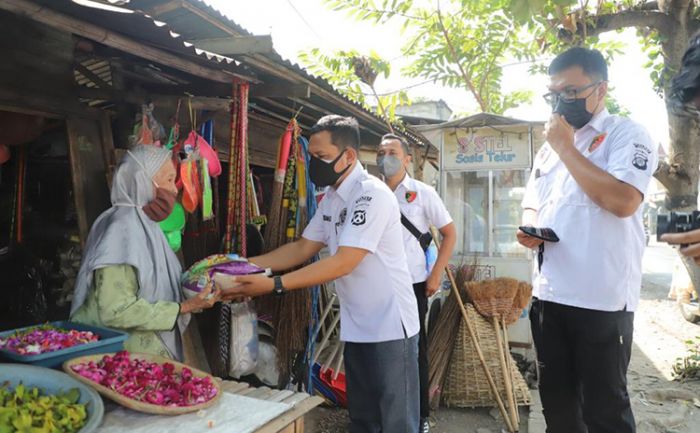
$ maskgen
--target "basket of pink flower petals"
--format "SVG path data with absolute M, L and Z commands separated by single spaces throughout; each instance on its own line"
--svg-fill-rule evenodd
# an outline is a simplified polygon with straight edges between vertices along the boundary
M 66 361 L 63 365 L 64 370 L 71 376 L 95 389 L 105 397 L 127 408 L 141 412 L 160 415 L 178 415 L 201 410 L 215 404 L 222 392 L 217 380 L 208 374 L 175 361 L 155 355 L 130 353 L 124 351 L 113 354 L 84 356 Z

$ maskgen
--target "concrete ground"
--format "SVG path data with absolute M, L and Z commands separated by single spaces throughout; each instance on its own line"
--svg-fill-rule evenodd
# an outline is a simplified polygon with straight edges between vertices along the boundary
M 667 298 L 671 281 L 671 274 L 676 252 L 665 244 L 658 244 L 652 240 L 644 255 L 644 279 L 640 304 L 635 319 L 635 341 L 629 373 L 629 390 L 632 400 L 639 433 L 700 433 L 700 380 L 682 384 L 672 380 L 672 365 L 687 352 L 684 342 L 700 334 L 700 326 L 686 322 L 681 315 L 675 302 Z M 441 409 L 434 413 L 434 424 L 431 431 L 435 433 L 500 433 L 503 425 L 495 417 L 496 411 L 484 409 L 468 410 Z M 341 409 L 321 407 L 313 411 L 306 419 L 306 431 L 312 433 L 339 433 L 347 431 L 347 412 Z M 545 428 L 538 397 L 534 391 L 532 411 L 528 416 L 526 409 L 521 410 L 521 433 L 545 433 Z

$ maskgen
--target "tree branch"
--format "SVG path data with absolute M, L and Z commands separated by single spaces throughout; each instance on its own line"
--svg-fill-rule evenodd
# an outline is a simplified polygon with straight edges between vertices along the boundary
M 687 184 L 691 182 L 690 177 L 681 164 L 672 163 L 670 164 L 665 161 L 659 161 L 657 170 L 654 174 L 654 176 L 668 191 L 673 192 L 677 190 L 679 184 Z
M 611 14 L 607 14 L 595 16 L 590 16 L 584 30 L 583 26 L 578 26 L 575 34 L 564 28 L 560 28 L 558 36 L 561 40 L 571 41 L 584 35 L 589 36 L 596 36 L 606 32 L 635 27 L 648 27 L 656 29 L 661 33 L 667 34 L 672 31 L 676 23 L 672 17 L 664 13 L 656 11 L 636 10 L 629 10 Z
M 460 61 L 452 42 L 446 27 L 444 24 L 438 2 L 437 15 L 438 21 L 444 37 L 450 51 L 453 62 L 457 65 L 466 84 L 478 103 L 482 111 L 487 113 L 488 109 L 483 99 L 475 87 Z

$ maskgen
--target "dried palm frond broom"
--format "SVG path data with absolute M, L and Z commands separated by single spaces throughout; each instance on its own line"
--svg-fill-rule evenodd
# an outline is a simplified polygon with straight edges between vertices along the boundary
M 454 342 L 458 332 L 461 319 L 459 308 L 454 295 L 445 298 L 434 326 L 429 330 L 428 337 L 429 393 L 431 405 L 436 409 L 439 404 L 446 374 L 448 370 L 454 347 Z M 476 265 L 476 260 L 473 265 L 462 265 L 456 268 L 455 276 L 458 287 L 462 287 L 474 278 L 474 272 Z M 467 296 L 463 291 L 462 295 Z
M 506 396 L 511 424 L 517 429 L 518 425 L 518 412 L 511 374 L 507 358 L 510 358 L 505 320 L 511 313 L 515 297 L 518 291 L 519 281 L 511 278 L 497 278 L 497 279 L 468 283 L 466 289 L 477 311 L 483 316 L 490 319 L 495 332 Z

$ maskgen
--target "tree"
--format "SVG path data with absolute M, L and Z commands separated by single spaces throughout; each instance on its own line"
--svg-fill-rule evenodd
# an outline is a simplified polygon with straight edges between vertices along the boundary
M 381 74 L 387 79 L 391 71 L 390 63 L 373 52 L 368 55 L 362 55 L 358 52 L 353 50 L 349 51 L 340 50 L 330 54 L 322 53 L 320 49 L 315 48 L 310 50 L 299 53 L 299 59 L 311 73 L 325 79 L 349 98 L 369 109 L 373 109 L 366 97 L 365 88 L 370 91 L 376 105 L 377 114 L 383 118 L 387 124 L 389 130 L 393 133 L 395 126 L 401 127 L 395 115 L 396 105 L 410 103 L 406 91 L 399 91 L 384 95 L 379 95 L 375 87 L 376 78 Z
M 481 111 L 501 114 L 506 110 L 529 100 L 532 95 L 528 92 L 520 91 L 504 94 L 501 90 L 502 71 L 498 63 L 505 59 L 531 59 L 537 47 L 535 43 L 517 35 L 518 29 L 511 15 L 503 11 L 506 2 L 501 0 L 487 1 L 446 1 L 443 9 L 438 1 L 435 7 L 424 7 L 422 2 L 391 0 L 326 0 L 327 4 L 334 10 L 347 12 L 351 17 L 361 20 L 370 20 L 379 24 L 392 20 L 401 20 L 407 41 L 401 54 L 413 60 L 403 73 L 408 76 L 433 80 L 447 86 L 467 89 Z
M 660 96 L 668 102 L 670 79 L 679 67 L 690 36 L 700 29 L 700 0 L 444 0 L 424 1 L 402 0 L 324 0 L 332 9 L 346 12 L 353 18 L 381 23 L 391 20 L 402 20 L 409 39 L 403 53 L 413 57 L 413 62 L 406 72 L 410 75 L 432 77 L 449 86 L 468 88 L 483 111 L 499 112 L 523 99 L 518 95 L 503 95 L 499 93 L 501 77 L 499 63 L 504 59 L 532 60 L 543 53 L 553 53 L 573 45 L 596 46 L 609 58 L 622 50 L 619 44 L 602 44 L 599 38 L 601 34 L 632 28 L 637 30 L 649 59 L 647 69 Z M 668 191 L 666 207 L 671 210 L 691 210 L 696 204 L 700 171 L 700 131 L 696 120 L 677 115 L 667 102 L 669 123 L 670 145 L 669 160 L 661 162 L 655 176 Z M 700 271 L 694 281 L 696 287 L 700 287 Z M 535 63 L 531 69 L 540 71 L 542 66 Z

